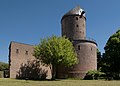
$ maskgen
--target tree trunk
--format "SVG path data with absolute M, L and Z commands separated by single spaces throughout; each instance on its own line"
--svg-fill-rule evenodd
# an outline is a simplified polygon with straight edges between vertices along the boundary
M 55 80 L 56 78 L 56 66 L 54 65 L 52 65 L 52 70 L 51 68 L 52 76 L 52 80 Z

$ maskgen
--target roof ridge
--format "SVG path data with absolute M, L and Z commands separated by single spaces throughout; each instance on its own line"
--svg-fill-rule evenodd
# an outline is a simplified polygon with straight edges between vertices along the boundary
M 19 42 L 13 41 L 11 41 L 10 44 L 13 43 L 24 44 L 24 45 L 35 46 L 35 45 L 28 44 Z

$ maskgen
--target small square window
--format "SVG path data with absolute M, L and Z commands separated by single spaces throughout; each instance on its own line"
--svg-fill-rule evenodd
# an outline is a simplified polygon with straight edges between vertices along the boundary
M 79 27 L 78 23 L 76 26 L 77 27 Z
M 76 17 L 76 20 L 78 20 L 78 17 Z
M 91 52 L 93 50 L 91 46 Z
M 19 53 L 19 49 L 16 49 L 16 53 L 18 54 Z
M 28 51 L 27 50 L 25 54 L 28 55 Z

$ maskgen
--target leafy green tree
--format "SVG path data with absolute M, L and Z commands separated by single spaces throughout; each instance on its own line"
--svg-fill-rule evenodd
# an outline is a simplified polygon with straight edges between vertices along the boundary
M 6 70 L 9 69 L 9 65 L 7 63 L 1 62 L 0 63 L 0 71 Z
M 52 36 L 53 37 L 49 37 L 45 39 L 42 39 L 40 43 L 35 48 L 34 53 L 33 55 L 38 59 L 39 59 L 44 63 L 52 66 L 51 73 L 52 71 L 52 79 L 55 79 L 56 77 L 56 69 L 57 65 L 61 65 L 61 64 L 65 66 L 69 66 L 67 67 L 77 64 L 78 60 L 77 59 L 77 55 L 72 44 L 68 39 L 64 37 L 60 37 Z
M 100 71 L 102 70 L 91 70 L 89 71 L 88 71 L 85 77 L 85 79 L 95 80 L 95 79 L 97 80 L 101 77 L 99 76 L 106 74 L 103 72 Z
M 101 68 L 102 64 L 102 60 L 101 51 L 100 53 L 99 49 L 97 49 L 97 69 Z
M 107 42 L 105 48 L 104 46 L 105 52 L 104 60 L 107 62 L 105 62 L 107 67 L 108 67 L 109 70 L 107 70 L 111 73 L 109 74 L 113 74 L 113 76 L 117 77 L 115 76 L 119 76 L 120 78 L 119 74 L 120 76 L 120 30 L 119 30 L 111 36 L 110 37 Z
M 97 48 L 97 70 L 101 70 L 101 71 L 106 73 L 108 71 L 108 67 L 105 60 L 105 54 L 103 53 L 102 55 L 101 53 Z

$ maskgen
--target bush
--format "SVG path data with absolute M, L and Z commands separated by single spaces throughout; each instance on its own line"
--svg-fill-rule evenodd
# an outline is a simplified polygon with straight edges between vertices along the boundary
M 0 71 L 7 70 L 9 69 L 9 64 L 2 62 L 0 62 Z
M 98 70 L 99 71 L 95 70 L 90 70 L 92 71 L 88 71 L 86 74 L 86 75 L 84 79 L 91 80 L 97 80 L 101 77 L 99 76 L 106 74 L 102 72 L 101 72 Z

